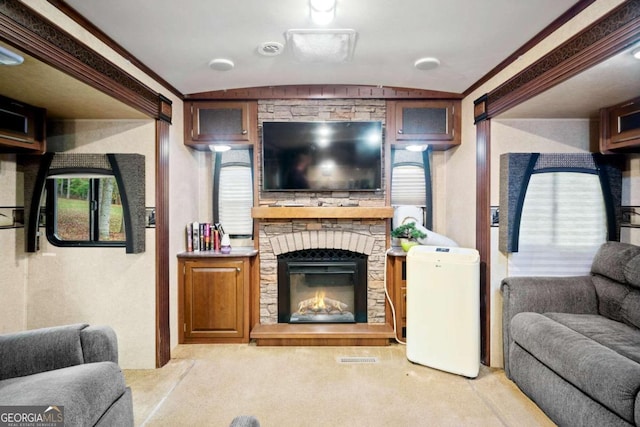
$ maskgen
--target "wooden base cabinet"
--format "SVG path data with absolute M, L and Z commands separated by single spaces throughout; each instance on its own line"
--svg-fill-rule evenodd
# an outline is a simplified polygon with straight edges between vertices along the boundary
M 406 336 L 406 253 L 400 248 L 393 248 L 387 255 L 387 281 L 386 285 L 391 298 L 395 307 L 396 321 L 395 326 L 397 338 L 403 340 Z
M 179 285 L 179 343 L 248 343 L 250 328 L 250 306 L 249 293 L 251 277 L 250 257 L 200 257 L 196 258 L 178 257 Z

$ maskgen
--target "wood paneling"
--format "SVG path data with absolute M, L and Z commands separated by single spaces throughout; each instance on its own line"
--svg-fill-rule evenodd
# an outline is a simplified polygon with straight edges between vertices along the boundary
M 371 86 L 343 85 L 294 85 L 288 86 L 284 85 L 213 91 L 190 94 L 185 95 L 185 100 L 230 99 L 249 100 L 272 99 L 331 99 L 338 98 L 363 99 L 462 99 L 462 95 L 457 93 L 418 89 Z
M 476 123 L 476 147 L 477 151 L 476 168 L 476 247 L 480 255 L 480 289 L 481 345 L 481 360 L 483 364 L 490 365 L 490 308 L 491 302 L 490 275 L 491 249 L 490 226 L 490 174 L 491 170 L 490 153 L 490 120 L 484 120 Z
M 167 121 L 160 120 L 156 121 L 156 145 L 155 174 L 156 226 L 155 230 L 156 242 L 155 264 L 156 278 L 156 366 L 161 367 L 170 361 L 170 341 L 169 302 L 170 298 L 169 285 L 169 161 L 169 146 L 170 140 L 169 135 L 170 125 Z

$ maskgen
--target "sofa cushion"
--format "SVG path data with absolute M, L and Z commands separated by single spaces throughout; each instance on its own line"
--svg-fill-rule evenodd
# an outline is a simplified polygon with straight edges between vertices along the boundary
M 628 261 L 624 268 L 624 276 L 627 282 L 631 285 L 637 288 L 640 288 L 640 255 L 635 256 L 635 257 Z
M 545 316 L 602 345 L 640 364 L 640 330 L 632 326 L 619 322 L 614 321 L 605 317 L 596 315 L 580 315 L 564 313 L 544 313 Z
M 626 280 L 624 271 L 626 266 L 629 261 L 640 254 L 640 246 L 618 242 L 605 242 L 599 249 L 594 258 L 591 269 L 591 273 L 601 275 L 622 283 L 626 283 Z
M 0 335 L 0 380 L 27 375 L 82 364 L 84 360 L 80 338 L 80 331 L 88 325 L 84 324 L 76 324 L 24 331 L 12 334 Z
M 592 280 L 598 296 L 598 312 L 602 315 L 616 321 L 622 322 L 640 328 L 640 290 L 630 286 L 616 282 L 605 277 L 598 276 L 594 276 Z
M 40 373 L 24 377 L 13 378 L 0 381 L 0 405 L 39 405 L 64 406 L 65 426 L 93 426 L 111 405 L 125 393 L 126 388 L 123 374 L 119 366 L 111 361 L 79 365 Z
M 511 337 L 525 350 L 568 382 L 628 422 L 634 423 L 634 409 L 636 396 L 640 387 L 640 364 L 568 327 L 542 314 L 525 312 L 513 316 L 510 326 Z M 592 328 L 594 335 L 605 334 L 606 322 L 600 323 L 594 319 L 588 319 L 594 315 L 582 315 L 585 329 Z M 633 340 L 635 336 L 630 336 L 625 339 Z M 621 342 L 617 346 L 624 347 L 625 343 Z

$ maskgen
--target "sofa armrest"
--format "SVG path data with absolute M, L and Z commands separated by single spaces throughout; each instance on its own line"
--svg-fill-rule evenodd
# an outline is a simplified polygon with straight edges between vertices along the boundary
M 509 349 L 512 343 L 510 332 L 510 320 L 517 314 L 521 312 L 535 312 L 539 313 L 552 312 L 583 314 L 598 314 L 598 304 L 596 292 L 590 276 L 574 276 L 572 277 L 510 277 L 503 279 L 501 286 L 503 298 L 503 356 L 506 375 L 510 378 L 509 365 Z
M 80 330 L 85 328 L 87 324 L 76 324 L 56 327 L 45 328 L 0 335 L 0 380 L 29 375 L 50 370 L 59 369 L 84 363 L 84 359 L 80 339 Z
M 82 350 L 85 363 L 109 361 L 118 364 L 118 355 L 117 338 L 114 330 L 108 326 L 90 326 L 81 330 L 80 335 Z

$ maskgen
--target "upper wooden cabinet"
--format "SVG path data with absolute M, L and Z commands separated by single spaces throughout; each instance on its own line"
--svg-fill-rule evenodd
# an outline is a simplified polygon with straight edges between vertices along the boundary
M 601 109 L 600 112 L 600 124 L 601 128 L 600 137 L 600 151 L 604 153 L 609 152 L 640 152 L 640 97 L 638 97 L 617 105 Z
M 460 144 L 460 133 L 461 127 L 460 100 L 424 100 L 422 101 L 387 101 L 387 141 L 394 144 L 404 144 L 408 145 L 421 143 L 428 144 L 435 150 L 446 150 Z
M 36 107 L 8 98 L 0 96 L 0 152 L 43 153 L 45 150 L 45 120 L 46 110 L 41 108 Z
M 253 101 L 240 102 L 214 101 L 194 101 L 185 103 L 185 144 L 193 148 L 201 150 L 208 150 L 210 144 L 221 143 L 228 145 L 250 145 L 255 143 L 257 139 L 257 102 Z

